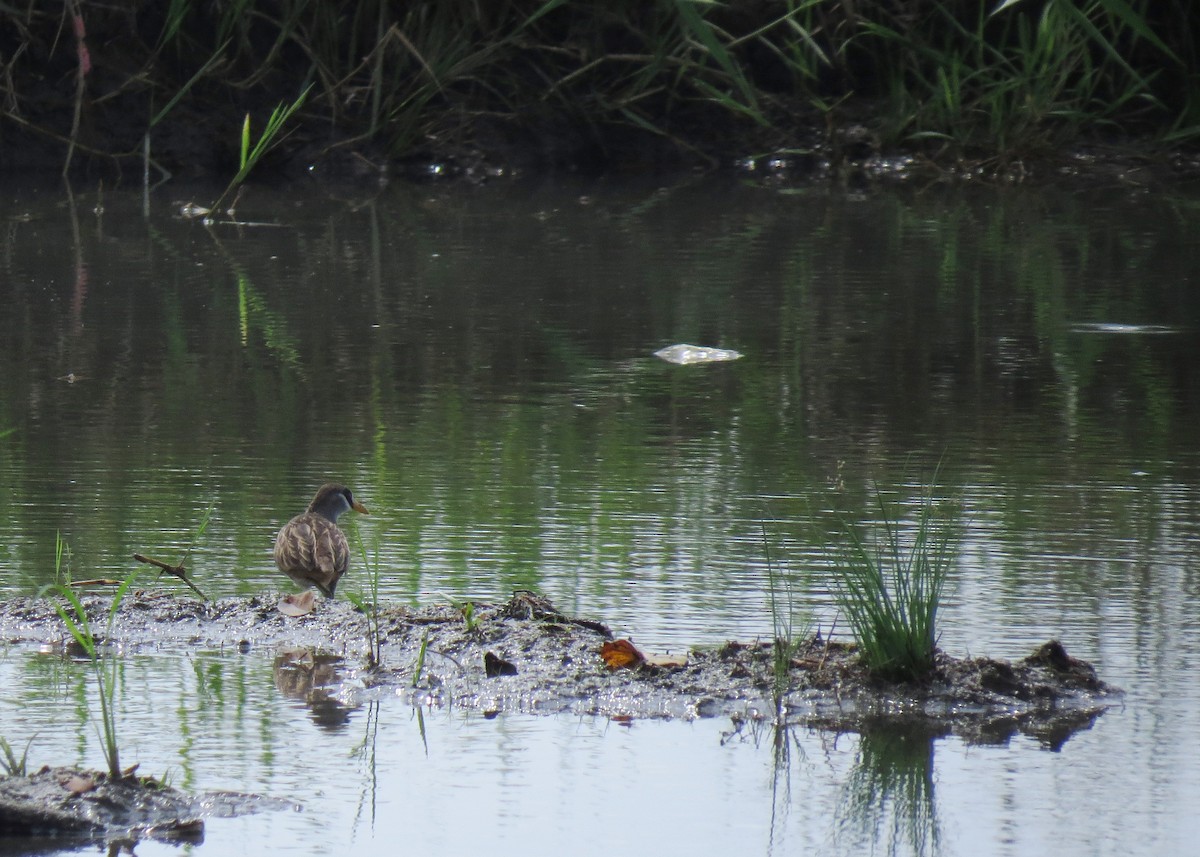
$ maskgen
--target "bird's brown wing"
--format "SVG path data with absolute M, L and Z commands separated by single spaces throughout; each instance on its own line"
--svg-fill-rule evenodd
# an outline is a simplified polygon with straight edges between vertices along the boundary
M 277 567 L 300 585 L 313 585 L 329 598 L 333 596 L 339 580 L 346 572 L 349 560 L 349 547 L 344 533 L 333 523 L 321 516 L 307 513 L 294 518 L 281 529 L 276 539 L 274 554 Z

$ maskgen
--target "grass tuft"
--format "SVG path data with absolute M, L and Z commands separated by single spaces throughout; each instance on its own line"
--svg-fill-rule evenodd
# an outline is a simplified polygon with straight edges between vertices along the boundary
M 905 533 L 898 517 L 877 487 L 875 493 L 880 515 L 878 529 L 871 538 L 864 537 L 861 527 L 843 521 L 844 541 L 834 549 L 833 558 L 836 573 L 837 599 L 861 650 L 862 659 L 872 673 L 891 680 L 919 680 L 933 672 L 937 638 L 936 621 L 949 570 L 956 554 L 953 523 L 929 489 L 923 496 L 912 533 Z
M 0 767 L 3 767 L 6 776 L 13 777 L 23 777 L 27 775 L 27 759 L 29 749 L 35 736 L 32 736 L 26 744 L 22 754 L 18 759 L 13 748 L 5 738 L 0 737 L 0 753 L 4 754 L 0 760 Z

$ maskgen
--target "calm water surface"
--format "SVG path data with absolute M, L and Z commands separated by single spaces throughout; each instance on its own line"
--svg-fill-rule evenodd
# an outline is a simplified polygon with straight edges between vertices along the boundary
M 278 690 L 268 655 L 170 650 L 129 657 L 122 670 L 124 756 L 192 791 L 231 789 L 288 798 L 297 810 L 210 821 L 203 846 L 139 845 L 138 854 L 429 853 L 728 854 L 1066 855 L 1190 853 L 1200 832 L 1200 687 L 1194 677 L 1200 653 L 1200 191 L 1097 188 L 770 189 L 709 178 L 656 184 L 557 181 L 356 191 L 249 192 L 237 215 L 263 225 L 202 225 L 172 216 L 181 189 L 153 198 L 147 215 L 137 194 L 6 188 L 0 203 L 0 596 L 32 593 L 55 577 L 57 533 L 73 578 L 124 576 L 135 550 L 174 561 L 188 549 L 198 583 L 212 596 L 289 591 L 271 565 L 272 534 L 329 477 L 348 482 L 373 513 L 355 523 L 368 552 L 379 554 L 384 599 L 421 605 L 453 598 L 500 600 L 519 587 L 545 592 L 561 609 L 597 617 L 654 652 L 771 635 L 767 559 L 790 581 L 796 615 L 827 628 L 835 618 L 824 538 L 832 509 L 869 521 L 876 490 L 906 509 L 937 469 L 958 514 L 962 543 L 942 621 L 942 646 L 953 653 L 1020 657 L 1052 636 L 1128 691 L 1123 704 L 1054 751 L 1027 737 L 997 747 L 909 735 L 734 729 L 730 721 L 634 722 L 421 710 L 385 695 L 332 726 Z M 41 762 L 102 764 L 79 668 L 18 645 L 0 651 L 0 734 Z M 676 341 L 735 348 L 746 356 L 731 364 L 676 367 L 651 356 Z M 342 589 L 362 586 L 361 561 Z

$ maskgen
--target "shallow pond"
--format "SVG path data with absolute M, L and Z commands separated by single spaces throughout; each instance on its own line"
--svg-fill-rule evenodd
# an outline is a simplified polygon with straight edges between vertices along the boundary
M 200 853 L 434 852 L 545 853 L 989 854 L 1185 854 L 1198 834 L 1200 691 L 1192 674 L 1200 652 L 1200 288 L 1200 191 L 1108 187 L 994 188 L 911 186 L 869 191 L 686 178 L 667 182 L 512 181 L 477 187 L 251 189 L 236 214 L 246 225 L 206 225 L 174 216 L 189 193 L 176 186 L 144 203 L 138 193 L 7 186 L 0 204 L 0 594 L 29 594 L 56 578 L 124 577 L 134 552 L 186 563 L 209 596 L 293 591 L 271 564 L 272 535 L 328 477 L 347 481 L 372 512 L 353 527 L 380 570 L 384 601 L 505 600 L 514 589 L 533 589 L 658 653 L 772 635 L 771 589 L 796 624 L 835 625 L 827 541 L 834 514 L 873 519 L 876 493 L 905 510 L 934 478 L 953 503 L 962 541 L 940 627 L 947 651 L 1018 658 L 1053 636 L 1128 692 L 1121 705 L 1053 751 L 1026 737 L 993 747 L 885 730 L 865 736 L 735 726 L 727 719 L 634 722 L 422 709 L 389 695 L 329 719 L 283 694 L 267 654 L 164 648 L 124 662 L 119 697 L 125 759 L 192 791 L 232 789 L 294 800 L 296 810 L 209 821 Z M 13 644 L 0 655 L 2 735 L 36 763 L 102 765 L 81 666 Z M 742 359 L 709 365 L 673 366 L 652 353 L 675 342 L 737 349 Z M 339 594 L 361 591 L 367 575 L 358 556 Z M 138 854 L 178 853 L 178 847 L 146 842 Z

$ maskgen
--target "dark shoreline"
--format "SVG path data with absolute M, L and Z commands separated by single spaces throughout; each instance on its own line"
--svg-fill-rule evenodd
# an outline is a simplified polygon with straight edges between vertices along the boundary
M 281 108 L 285 119 L 268 135 L 253 175 L 281 179 L 314 172 L 330 178 L 382 180 L 458 177 L 472 181 L 522 173 L 651 173 L 748 167 L 794 180 L 921 174 L 1016 182 L 1041 180 L 1057 171 L 1161 166 L 1167 174 L 1200 172 L 1200 128 L 1195 122 L 1200 48 L 1185 8 L 1142 0 L 1097 3 L 1068 12 L 1037 3 L 923 0 L 910 4 L 855 4 L 832 0 L 781 7 L 757 2 L 625 4 L 507 0 L 491 4 L 374 0 L 346 7 L 260 0 L 239 4 L 157 4 L 140 0 L 74 0 L 61 6 L 0 11 L 0 173 L 68 174 L 75 181 L 141 180 L 144 155 L 151 183 L 168 176 L 228 181 Z
M 850 148 L 832 141 L 813 128 L 809 148 L 763 148 L 765 141 L 751 136 L 732 142 L 715 157 L 696 161 L 663 140 L 643 140 L 633 145 L 639 149 L 619 161 L 570 148 L 572 142 L 543 140 L 500 145 L 488 150 L 449 147 L 414 152 L 402 158 L 389 158 L 371 145 L 340 145 L 337 141 L 300 132 L 288 137 L 251 172 L 246 184 L 280 188 L 328 185 L 380 189 L 395 183 L 424 184 L 461 183 L 473 184 L 561 176 L 615 179 L 654 176 L 666 179 L 683 174 L 727 174 L 743 181 L 781 187 L 823 184 L 861 189 L 898 183 L 961 183 L 1009 185 L 1079 182 L 1089 185 L 1116 184 L 1132 188 L 1171 189 L 1200 180 L 1200 148 L 1165 147 L 1150 137 L 1106 142 L 1082 142 L 1054 151 L 1043 151 L 1020 157 L 963 157 L 932 154 L 917 147 L 881 147 L 870 141 Z M 181 147 L 170 147 L 186 135 L 160 131 L 168 139 L 154 149 L 155 165 L 144 175 L 142 154 L 138 150 L 115 154 L 75 149 L 67 178 L 77 191 L 93 186 L 141 188 L 147 178 L 151 188 L 201 184 L 222 185 L 237 173 L 237 156 L 210 130 L 215 126 L 206 119 L 196 120 L 206 130 Z M 10 126 L 0 136 L 0 176 L 27 182 L 54 183 L 62 180 L 67 145 L 64 141 Z

